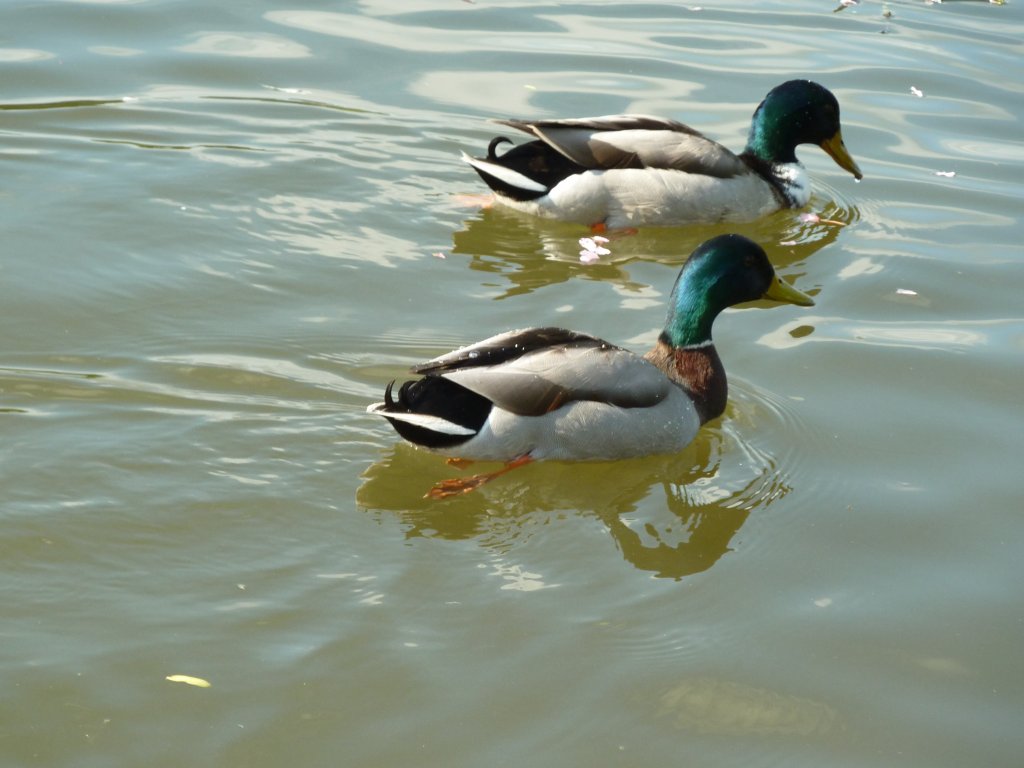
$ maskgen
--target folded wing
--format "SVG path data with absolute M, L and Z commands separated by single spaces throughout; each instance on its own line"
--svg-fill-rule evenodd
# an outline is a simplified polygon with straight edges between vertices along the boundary
M 651 168 L 675 170 L 723 178 L 729 178 L 750 172 L 749 167 L 731 151 L 683 123 L 645 115 L 614 115 L 592 118 L 532 121 L 502 120 L 497 122 L 533 135 L 573 162 L 585 168 L 596 170 L 607 170 L 623 168 Z
M 518 415 L 538 416 L 550 412 L 569 402 L 585 400 L 602 402 L 624 408 L 643 408 L 655 405 L 667 397 L 673 384 L 655 366 L 633 353 L 591 336 L 555 328 L 539 328 L 505 333 L 445 355 L 415 368 L 416 373 L 441 376 L 486 398 L 502 409 Z

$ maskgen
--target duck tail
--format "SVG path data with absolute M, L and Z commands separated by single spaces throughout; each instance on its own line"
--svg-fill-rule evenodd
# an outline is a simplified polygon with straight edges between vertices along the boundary
M 494 154 L 495 145 L 501 140 L 509 141 L 503 137 L 499 137 L 490 143 L 487 158 L 475 158 L 463 152 L 460 158 L 472 167 L 486 184 L 498 195 L 520 201 L 530 201 L 546 195 L 550 190 L 545 184 L 533 179 L 506 163 L 502 162 L 505 156 L 499 157 Z
M 442 377 L 429 376 L 422 379 L 403 383 L 396 399 L 393 395 L 394 380 L 387 385 L 383 401 L 369 405 L 366 412 L 386 418 L 400 436 L 412 443 L 431 449 L 448 448 L 459 445 L 476 435 L 485 422 L 491 406 L 489 401 Z

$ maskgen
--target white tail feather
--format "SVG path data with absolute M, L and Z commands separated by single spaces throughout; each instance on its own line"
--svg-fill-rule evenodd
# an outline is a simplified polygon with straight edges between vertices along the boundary
M 437 433 L 458 436 L 470 436 L 475 435 L 476 431 L 448 421 L 439 417 L 425 414 L 388 411 L 385 403 L 381 402 L 372 404 L 367 407 L 367 413 L 400 421 L 424 428 Z
M 547 193 L 548 188 L 524 175 L 493 162 L 472 157 L 462 151 L 461 157 L 463 161 L 469 164 L 483 173 L 494 177 L 509 185 L 526 191 Z

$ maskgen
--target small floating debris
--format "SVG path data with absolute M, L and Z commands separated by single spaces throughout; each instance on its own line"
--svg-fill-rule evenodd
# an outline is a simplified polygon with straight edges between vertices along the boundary
M 262 84 L 262 87 L 270 90 L 293 95 L 307 95 L 311 94 L 311 91 L 302 88 L 294 87 L 282 87 L 266 84 Z
M 443 260 L 446 259 L 446 255 L 442 252 L 438 251 L 439 252 L 433 252 L 431 255 L 435 258 Z
M 935 171 L 934 175 L 947 178 L 952 178 L 956 176 L 956 171 Z
M 922 90 L 918 89 L 916 86 L 910 85 L 910 93 L 914 96 L 918 98 L 923 98 L 924 95 Z
M 823 218 L 817 214 L 809 212 L 806 212 L 799 215 L 799 220 L 804 223 L 819 223 L 830 224 L 840 226 L 846 226 L 846 223 L 841 221 Z
M 595 236 L 580 238 L 578 242 L 581 248 L 579 259 L 583 263 L 588 264 L 598 261 L 600 257 L 611 253 L 610 249 L 603 247 L 603 244 L 610 242 L 608 238 L 598 235 L 593 235 Z
M 898 295 L 913 296 L 917 296 L 918 292 L 911 289 L 899 288 L 895 290 Z
M 206 688 L 211 687 L 211 683 L 205 679 L 188 675 L 177 674 L 166 676 L 166 680 L 171 682 L 182 683 L 197 687 Z

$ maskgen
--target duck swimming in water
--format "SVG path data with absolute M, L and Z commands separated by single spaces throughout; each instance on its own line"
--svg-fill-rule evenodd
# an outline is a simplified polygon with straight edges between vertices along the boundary
M 712 324 L 723 308 L 763 298 L 810 307 L 812 298 L 779 279 L 761 246 L 740 235 L 720 235 L 700 245 L 683 266 L 672 289 L 666 323 L 654 348 L 642 356 L 590 335 L 558 328 L 544 327 L 504 332 L 411 368 L 423 378 L 402 383 L 395 396 L 393 382 L 387 386 L 383 401 L 370 405 L 367 412 L 386 418 L 403 438 L 421 447 L 456 458 L 507 462 L 506 468 L 495 473 L 446 481 L 429 493 L 437 498 L 466 491 L 509 469 L 534 460 L 608 460 L 679 451 L 691 442 L 702 424 L 723 414 L 728 397 L 725 371 L 711 339 Z
M 503 135 L 491 140 L 486 157 L 462 156 L 491 188 L 499 202 L 531 214 L 612 230 L 647 225 L 671 225 L 751 220 L 783 208 L 802 208 L 810 199 L 810 181 L 794 150 L 801 144 L 816 144 L 859 181 L 863 174 L 846 149 L 841 132 L 839 103 L 829 89 L 809 80 L 791 80 L 772 89 L 754 112 L 745 149 L 738 155 L 683 123 L 656 117 L 629 114 L 589 118 L 528 121 L 503 119 L 497 122 L 533 135 L 535 139 L 497 154 L 498 145 L 513 142 Z

